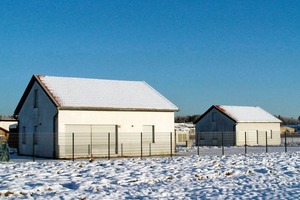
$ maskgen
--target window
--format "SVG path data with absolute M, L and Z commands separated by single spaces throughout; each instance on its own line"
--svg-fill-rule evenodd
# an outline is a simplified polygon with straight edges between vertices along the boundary
M 212 114 L 212 122 L 216 122 L 217 120 L 217 114 L 218 113 L 214 112 Z
M 273 137 L 273 131 L 271 129 L 270 133 L 271 135 L 271 140 Z
M 34 108 L 38 108 L 38 89 L 35 89 L 34 92 Z
M 26 128 L 24 125 L 22 128 L 22 144 L 26 144 Z

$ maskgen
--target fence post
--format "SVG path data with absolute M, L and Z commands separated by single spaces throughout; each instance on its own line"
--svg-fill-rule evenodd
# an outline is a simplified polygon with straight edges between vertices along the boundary
M 90 158 L 94 157 L 93 156 L 93 154 L 92 156 L 93 152 L 92 147 L 93 149 L 92 144 L 92 140 L 93 142 L 92 135 L 92 128 L 91 126 L 90 137 Z
M 142 133 L 141 131 L 140 136 L 141 142 L 140 140 L 141 144 L 140 143 L 141 146 L 141 160 L 143 157 L 143 147 L 142 143 L 143 139 Z
M 170 132 L 170 152 L 171 150 L 170 154 L 171 152 L 170 156 L 172 157 L 172 132 Z
M 200 146 L 199 148 L 200 144 L 200 140 L 199 142 L 200 138 L 200 132 L 196 133 L 197 135 L 196 134 L 197 138 L 197 151 L 198 157 L 200 154 Z
M 123 154 L 123 143 L 121 143 L 121 157 L 125 156 Z
M 245 154 L 247 154 L 247 132 L 245 130 Z
M 151 158 L 151 143 L 149 143 L 149 155 Z
M 268 147 L 267 134 L 267 130 L 266 132 L 266 153 L 268 153 Z
M 33 162 L 35 162 L 35 140 L 34 136 L 35 138 L 35 134 L 33 131 L 32 138 L 32 146 L 33 144 L 32 149 Z
M 222 154 L 224 157 L 224 132 L 222 132 Z
M 110 132 L 108 132 L 108 160 L 110 160 Z
M 287 131 L 285 131 L 285 152 L 287 152 Z
M 176 146 L 177 142 L 176 139 L 177 141 L 177 133 L 175 129 L 174 133 L 175 141 L 175 154 L 177 151 L 177 146 L 176 148 L 177 144 Z
M 75 147 L 74 142 L 74 131 L 72 134 L 72 161 L 76 160 L 73 158 L 75 158 L 74 153 L 75 155 L 74 149 L 74 145 Z

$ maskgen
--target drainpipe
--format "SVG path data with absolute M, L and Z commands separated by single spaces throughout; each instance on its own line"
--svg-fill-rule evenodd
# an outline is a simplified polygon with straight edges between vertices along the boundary
M 56 127 L 58 115 L 58 109 L 57 111 L 53 118 L 53 158 L 56 158 L 56 130 L 57 132 Z

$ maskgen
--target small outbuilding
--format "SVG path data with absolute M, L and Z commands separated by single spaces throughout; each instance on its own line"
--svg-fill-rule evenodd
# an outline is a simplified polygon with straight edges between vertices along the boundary
M 19 123 L 19 153 L 25 155 L 32 155 L 44 157 L 63 158 L 70 158 L 74 151 L 75 157 L 100 156 L 107 156 L 108 152 L 112 156 L 135 156 L 143 154 L 146 155 L 158 155 L 169 154 L 171 149 L 175 152 L 175 148 L 175 143 L 170 140 L 174 134 L 174 112 L 178 111 L 177 107 L 144 81 L 127 81 L 81 78 L 48 76 L 34 75 L 31 79 L 20 101 L 15 110 L 15 115 L 18 119 Z M 170 148 L 170 145 L 174 145 L 174 147 Z
M 195 141 L 195 125 L 192 123 L 175 123 L 176 142 L 176 145 L 190 147 L 192 147 Z
M 233 146 L 246 145 L 265 145 L 266 143 L 269 145 L 280 145 L 281 141 L 280 134 L 280 126 L 281 120 L 280 120 L 261 108 L 256 106 L 235 106 L 213 105 L 198 119 L 194 122 L 196 127 L 197 137 L 196 135 L 197 140 L 196 144 L 203 145 L 228 145 Z
M 0 135 L 6 136 L 5 137 L 8 141 L 9 146 L 13 148 L 18 148 L 18 135 L 16 131 L 18 122 L 17 121 L 15 118 L 8 116 L 0 116 Z

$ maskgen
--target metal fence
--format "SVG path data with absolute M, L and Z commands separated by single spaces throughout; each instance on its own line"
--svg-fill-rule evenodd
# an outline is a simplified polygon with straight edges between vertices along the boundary
M 175 132 L 163 133 L 155 132 L 125 132 L 127 133 L 119 132 L 94 132 L 83 132 L 61 133 L 57 134 L 49 133 L 32 133 L 20 134 L 18 144 L 16 148 L 19 155 L 26 156 L 32 156 L 32 160 L 42 157 L 46 158 L 50 158 L 73 159 L 71 160 L 86 158 L 107 158 L 109 159 L 117 157 L 137 157 L 160 156 L 171 156 L 175 155 L 176 139 L 174 138 Z
M 104 132 L 78 132 L 54 134 L 52 133 L 27 133 L 18 135 L 18 141 L 12 140 L 16 137 L 11 134 L 8 143 L 13 150 L 24 156 L 30 156 L 33 161 L 40 158 L 56 158 L 69 159 L 104 158 L 108 159 L 120 157 L 136 157 L 169 156 L 171 157 L 177 155 L 183 156 L 190 155 L 226 155 L 241 154 L 260 153 L 277 152 L 300 151 L 300 134 L 282 134 L 275 132 L 266 132 L 252 131 L 250 132 L 203 132 L 197 133 L 191 147 L 185 146 L 178 142 L 181 137 L 174 132 L 167 133 L 147 132 L 134 133 Z
M 226 155 L 241 154 L 262 153 L 277 152 L 300 151 L 300 134 L 298 133 L 293 134 L 283 133 L 271 131 L 247 131 L 243 132 L 198 132 L 196 135 L 195 146 L 191 148 L 179 148 L 177 151 L 179 155 Z

